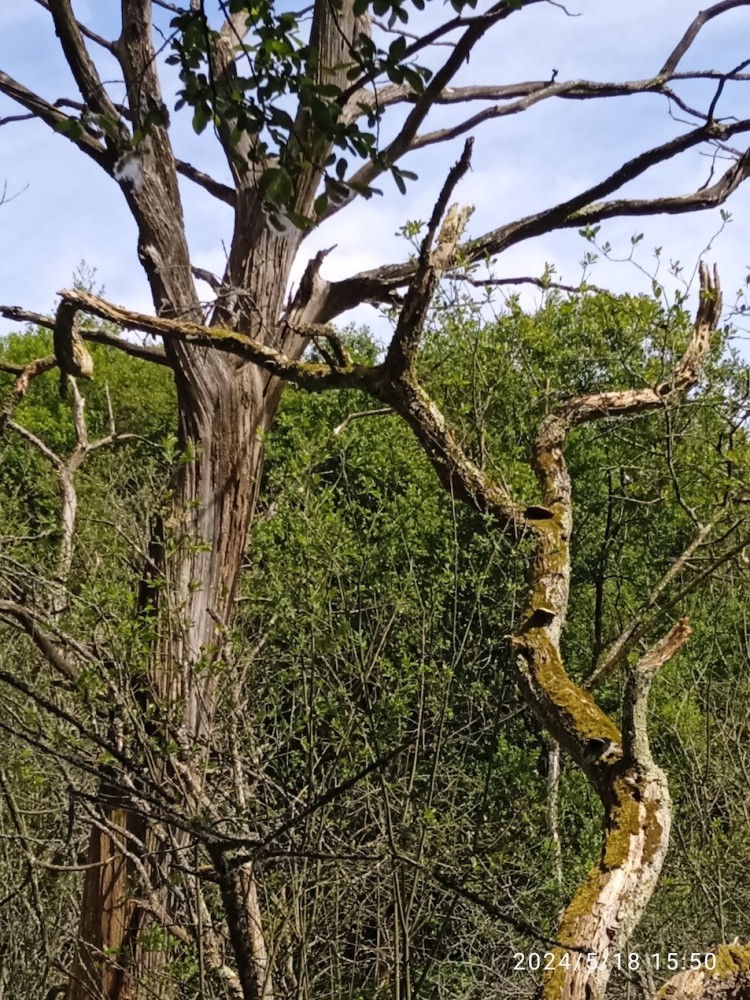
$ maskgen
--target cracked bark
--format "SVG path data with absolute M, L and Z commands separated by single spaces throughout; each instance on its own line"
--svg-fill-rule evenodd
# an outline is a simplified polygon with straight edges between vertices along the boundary
M 214 672 L 205 669 L 205 661 L 219 658 L 232 607 L 262 465 L 261 432 L 269 428 L 284 384 L 272 374 L 204 344 L 167 338 L 165 348 L 177 382 L 181 445 L 193 456 L 177 468 L 171 486 L 171 512 L 165 528 L 171 539 L 170 554 L 158 543 L 164 587 L 142 589 L 157 624 L 157 638 L 150 655 L 149 684 L 138 696 L 162 706 L 159 739 L 175 738 L 179 746 L 200 756 L 209 750 L 217 697 Z M 146 857 L 168 850 L 161 864 L 151 863 L 149 875 L 165 903 L 169 861 L 188 846 L 185 834 L 171 831 L 171 848 L 143 818 L 133 812 L 104 778 L 102 789 L 102 823 L 92 827 L 82 905 L 78 947 L 67 1000 L 83 1000 L 93 995 L 118 1000 L 171 996 L 174 988 L 165 972 L 168 949 L 149 946 L 149 931 L 156 923 L 153 913 L 139 906 L 133 891 L 137 873 L 112 830 L 124 829 L 142 846 Z M 124 160 L 111 153 L 112 168 L 138 225 L 138 253 L 149 282 L 157 315 L 204 323 L 193 280 L 177 179 L 178 168 L 165 127 L 151 127 L 136 151 L 127 153 L 131 178 L 118 171 Z M 290 269 L 302 235 L 272 232 L 266 225 L 258 195 L 250 177 L 237 190 L 234 236 L 222 285 L 230 294 L 219 297 L 213 321 L 256 337 L 292 358 L 299 357 L 307 341 L 290 326 L 279 323 Z M 220 879 L 224 908 L 253 933 L 232 935 L 235 959 L 245 1000 L 267 998 L 272 995 L 253 869 L 243 868 L 237 877 Z M 123 32 L 118 50 L 128 89 L 128 103 L 134 127 L 141 121 L 146 100 L 162 101 L 152 45 L 151 2 L 133 0 L 124 9 Z M 316 23 L 327 42 L 318 72 L 345 79 L 347 41 L 355 24 L 349 2 L 337 13 L 322 2 L 316 8 Z M 300 182 L 297 210 L 309 212 L 318 174 Z M 168 758 L 149 779 L 167 788 L 175 782 Z M 337 16 L 336 31 L 328 31 L 331 16 Z

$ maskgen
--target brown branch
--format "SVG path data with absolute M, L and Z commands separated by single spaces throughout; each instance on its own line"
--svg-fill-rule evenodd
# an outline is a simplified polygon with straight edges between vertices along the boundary
M 642 153 L 625 163 L 606 178 L 573 197 L 550 208 L 501 227 L 467 244 L 463 251 L 473 260 L 488 254 L 496 254 L 523 240 L 562 228 L 580 226 L 614 216 L 651 214 L 694 210 L 721 203 L 750 174 L 750 153 L 746 153 L 737 163 L 733 164 L 714 186 L 686 195 L 673 198 L 635 199 L 601 202 L 603 198 L 639 177 L 653 167 L 703 143 L 727 138 L 731 135 L 750 132 L 750 118 L 726 126 L 708 123 Z
M 455 187 L 469 169 L 474 140 L 469 139 L 465 145 L 461 158 L 451 169 L 435 204 L 421 247 L 415 276 L 409 286 L 397 324 L 386 355 L 385 370 L 396 379 L 412 369 L 428 309 L 441 276 L 453 257 L 470 213 L 454 205 L 444 220 L 437 246 L 433 251 L 433 241 Z
M 356 411 L 351 413 L 331 431 L 331 437 L 336 437 L 342 434 L 352 422 L 359 419 L 377 416 L 394 415 L 395 411 L 390 407 L 384 407 L 376 409 L 363 411 Z
M 81 121 L 65 114 L 52 104 L 44 100 L 4 72 L 0 71 L 0 92 L 28 110 L 34 118 L 41 120 L 55 131 L 63 135 L 110 173 L 114 162 L 112 156 L 99 141 L 92 136 L 82 125 Z
M 657 605 L 660 597 L 668 587 L 684 570 L 695 553 L 706 541 L 709 535 L 716 525 L 715 520 L 701 528 L 679 557 L 675 560 L 634 615 L 628 625 L 614 641 L 604 651 L 598 659 L 594 670 L 585 685 L 588 690 L 594 687 L 610 674 L 615 667 L 622 662 L 635 643 L 635 637 L 639 627 L 647 616 Z
M 475 278 L 468 274 L 454 273 L 450 275 L 451 281 L 460 281 L 477 288 L 515 286 L 524 284 L 536 287 L 543 291 L 561 291 L 573 294 L 581 294 L 590 292 L 602 295 L 611 295 L 612 293 L 602 287 L 585 282 L 575 286 L 553 281 L 545 278 L 530 276 L 499 278 Z
M 657 607 L 658 597 L 652 602 L 650 598 L 646 601 L 646 605 L 635 614 L 632 620 L 623 632 L 604 652 L 597 664 L 595 671 L 586 683 L 587 688 L 594 687 L 613 671 L 624 659 L 654 628 L 656 614 L 649 616 L 651 611 L 664 615 L 676 608 L 705 581 L 711 579 L 719 568 L 743 552 L 750 544 L 750 536 L 744 535 L 740 540 L 719 556 L 693 577 L 674 595 Z M 675 577 L 667 573 L 663 579 L 669 578 L 669 583 Z M 656 589 L 660 594 L 663 589 L 660 582 Z M 682 563 L 683 556 L 677 562 Z
M 459 250 L 462 261 L 474 261 L 497 255 L 520 242 L 560 229 L 584 226 L 607 218 L 663 214 L 677 214 L 702 210 L 723 204 L 750 174 L 750 151 L 745 152 L 714 184 L 685 195 L 650 199 L 625 199 L 602 202 L 597 200 L 617 190 L 652 167 L 702 143 L 726 138 L 730 134 L 750 133 L 750 118 L 728 125 L 706 124 L 664 144 L 653 148 L 629 161 L 604 180 L 562 203 L 500 227 L 462 245 Z M 320 297 L 318 319 L 327 322 L 364 301 L 389 302 L 395 290 L 407 284 L 416 272 L 416 264 L 410 263 L 387 265 L 329 284 L 324 295 Z
M 513 103 L 497 105 L 483 109 L 455 125 L 416 136 L 408 148 L 410 152 L 457 138 L 487 122 L 499 118 L 522 113 L 543 100 L 555 97 L 578 100 L 649 93 L 658 93 L 674 103 L 688 114 L 706 120 L 711 119 L 711 114 L 705 114 L 686 104 L 683 99 L 660 79 L 637 81 L 632 84 L 613 85 L 609 84 L 590 84 L 591 90 L 582 90 L 580 81 L 574 81 L 569 84 L 552 84 Z
M 75 25 L 82 36 L 87 38 L 114 55 L 116 55 L 116 47 L 115 43 L 104 38 L 93 31 L 81 22 L 76 19 Z M 50 0 L 35 0 L 35 2 L 49 12 L 52 13 L 51 4 Z
M 604 98 L 654 94 L 664 97 L 686 113 L 706 122 L 712 115 L 687 104 L 669 84 L 697 80 L 715 80 L 720 83 L 731 81 L 750 81 L 750 75 L 736 69 L 727 73 L 711 70 L 674 73 L 624 82 L 600 81 L 578 79 L 561 82 L 554 80 L 529 81 L 497 86 L 482 86 L 446 87 L 433 101 L 433 105 L 454 105 L 481 102 L 511 102 L 484 109 L 457 125 L 416 136 L 409 147 L 410 151 L 438 142 L 448 141 L 489 120 L 520 113 L 542 101 L 554 98 L 571 101 L 597 100 Z M 414 103 L 420 96 L 407 85 L 391 85 L 382 88 L 376 92 L 368 91 L 360 93 L 351 103 L 345 115 L 346 120 L 354 120 L 363 114 L 377 108 L 382 112 L 385 108 L 402 103 Z M 324 217 L 339 211 L 339 206 L 332 206 Z
M 185 321 L 178 321 L 161 316 L 157 317 L 139 313 L 112 304 L 82 289 L 59 292 L 62 299 L 70 305 L 124 328 L 137 330 L 179 342 L 188 342 L 212 347 L 258 365 L 279 378 L 291 381 L 310 391 L 318 391 L 323 388 L 348 388 L 361 386 L 362 382 L 378 369 L 359 365 L 354 365 L 332 370 L 330 366 L 293 360 L 244 334 L 218 327 L 207 327 Z M 317 332 L 305 326 L 300 332 Z
M 672 74 L 619 83 L 582 80 L 578 79 L 559 83 L 553 80 L 537 81 L 493 87 L 489 86 L 446 88 L 434 98 L 433 104 L 451 104 L 493 100 L 508 101 L 515 98 L 514 103 L 497 105 L 480 111 L 456 125 L 419 135 L 415 134 L 403 148 L 393 150 L 394 158 L 382 163 L 366 165 L 344 183 L 351 184 L 370 183 L 386 169 L 388 165 L 407 153 L 434 144 L 450 141 L 495 118 L 521 113 L 540 101 L 555 97 L 568 100 L 582 100 L 655 93 L 665 97 L 686 113 L 709 123 L 713 116 L 711 112 L 705 113 L 687 104 L 668 84 L 672 81 L 698 79 L 718 79 L 722 84 L 728 79 L 745 79 L 746 75 L 733 71 L 727 75 L 705 70 L 704 72 Z M 402 102 L 417 103 L 422 97 L 405 86 L 390 85 L 376 94 L 370 92 L 359 95 L 353 104 L 355 113 L 350 113 L 349 117 L 354 118 L 368 110 Z M 322 218 L 327 220 L 348 204 L 356 196 L 351 188 L 350 197 L 330 206 Z
M 84 100 L 89 108 L 95 113 L 106 117 L 117 130 L 118 138 L 115 142 L 105 132 L 105 142 L 111 149 L 130 144 L 130 138 L 128 130 L 103 85 L 95 65 L 88 52 L 83 36 L 73 13 L 70 0 L 48 0 L 48 8 L 54 21 L 55 29 L 68 65 Z M 113 47 L 110 51 L 117 52 Z
M 172 366 L 164 351 L 159 348 L 151 347 L 133 342 L 124 338 L 113 335 L 101 330 L 81 328 L 79 333 L 83 339 L 116 349 L 135 358 L 168 367 Z
M 36 326 L 43 327 L 52 330 L 54 327 L 54 318 L 47 315 L 27 310 L 19 306 L 10 306 L 0 305 L 0 316 L 14 321 L 30 323 Z
M 208 284 L 212 289 L 213 291 L 218 293 L 222 288 L 222 283 L 219 277 L 206 269 L 195 266 L 191 266 L 191 272 L 196 279 L 201 280 Z
M 31 639 L 47 661 L 60 675 L 70 682 L 76 681 L 79 676 L 79 667 L 62 652 L 58 643 L 54 636 L 41 627 L 33 611 L 26 606 L 12 601 L 0 600 L 0 615 L 7 620 L 13 620 Z
M 525 507 L 515 502 L 506 488 L 495 482 L 467 456 L 459 444 L 440 409 L 412 376 L 393 380 L 386 378 L 379 381 L 372 379 L 362 386 L 376 398 L 389 406 L 402 417 L 411 428 L 443 486 L 450 496 L 466 504 L 471 508 L 494 519 L 500 529 L 516 539 L 526 532 L 536 530 L 538 517 L 546 518 L 547 512 L 535 507 Z
M 172 367 L 163 350 L 142 345 L 127 340 L 101 330 L 81 328 L 79 332 L 83 339 L 117 349 L 131 356 L 147 361 Z M 30 323 L 36 326 L 53 330 L 55 325 L 55 319 L 51 316 L 30 311 L 18 306 L 8 306 L 0 305 L 0 316 L 16 321 Z M 50 365 L 45 371 L 56 365 L 56 358 L 42 359 Z
M 686 72 L 661 73 L 654 77 L 619 82 L 578 79 L 561 82 L 546 80 L 527 81 L 503 85 L 474 85 L 446 88 L 436 97 L 434 104 L 448 105 L 469 103 L 477 101 L 500 101 L 521 100 L 539 95 L 571 100 L 582 100 L 650 93 L 662 93 L 664 86 L 670 83 L 706 79 L 719 81 L 726 78 L 732 80 L 750 80 L 750 74 L 735 72 L 724 74 L 716 70 Z M 384 107 L 403 102 L 412 102 L 419 96 L 407 85 L 389 85 L 376 92 L 367 92 L 358 96 L 357 101 L 366 107 Z
M 215 94 L 218 87 L 231 89 L 238 76 L 236 53 L 237 45 L 241 46 L 248 29 L 246 11 L 229 15 L 218 34 L 214 36 L 210 30 L 206 13 L 201 8 L 200 12 L 206 44 L 209 49 L 209 69 L 211 86 Z M 234 120 L 222 116 L 216 127 L 216 132 L 237 190 L 242 191 L 254 188 L 263 170 L 246 170 L 240 169 L 239 165 L 257 164 L 264 160 L 257 135 L 244 129 L 238 131 L 234 129 Z M 234 192 L 233 204 L 236 204 L 236 192 Z
M 659 74 L 666 75 L 673 73 L 705 24 L 713 18 L 722 14 L 729 10 L 750 5 L 750 0 L 724 0 L 698 13 L 666 61 Z
M 41 358 L 24 365 L 16 365 L 5 363 L 0 364 L 2 370 L 16 376 L 13 386 L 9 391 L 0 409 L 0 434 L 1 436 L 10 419 L 16 406 L 26 394 L 32 381 L 39 376 L 57 366 L 57 359 L 53 356 Z
M 236 206 L 236 192 L 234 188 L 217 181 L 209 175 L 188 163 L 179 159 L 175 161 L 177 172 L 205 190 L 214 197 L 232 207 Z
M 630 673 L 622 700 L 622 729 L 624 760 L 627 766 L 636 766 L 644 770 L 651 769 L 654 765 L 649 744 L 647 726 L 648 696 L 652 682 L 660 668 L 680 650 L 692 633 L 687 618 L 681 618 L 660 641 L 641 657 Z
M 474 508 L 495 518 L 503 529 L 515 534 L 533 528 L 537 514 L 536 508 L 525 509 L 513 501 L 505 489 L 493 483 L 465 454 L 458 444 L 439 409 L 423 389 L 410 379 L 395 381 L 385 374 L 384 365 L 368 366 L 354 364 L 338 367 L 294 360 L 243 334 L 217 327 L 210 327 L 141 314 L 111 304 L 89 292 L 77 290 L 60 292 L 63 299 L 78 308 L 118 325 L 174 340 L 210 346 L 253 363 L 270 373 L 310 391 L 343 388 L 359 388 L 396 410 L 412 428 L 443 483 L 454 495 Z M 326 336 L 326 327 L 308 327 L 293 328 L 308 336 L 316 333 Z
M 686 392 L 696 384 L 721 316 L 722 298 L 718 272 L 715 266 L 712 274 L 702 261 L 699 268 L 700 288 L 699 304 L 692 336 L 684 352 L 675 366 L 669 379 L 655 387 L 629 390 L 617 390 L 590 394 L 569 400 L 560 405 L 545 418 L 540 435 L 545 437 L 549 448 L 553 442 L 561 444 L 571 428 L 595 421 L 650 411 L 671 404 L 684 396 Z
M 357 171 L 347 183 L 354 185 L 368 185 L 399 159 L 410 149 L 419 129 L 432 108 L 434 100 L 443 92 L 449 82 L 466 62 L 475 46 L 491 27 L 513 14 L 516 9 L 503 1 L 493 5 L 486 13 L 466 20 L 466 29 L 441 67 L 437 69 L 422 93 L 417 99 L 397 135 L 388 145 L 377 160 L 366 164 Z M 425 37 L 408 48 L 404 58 L 408 60 L 410 50 L 415 50 L 425 44 Z M 539 0 L 527 0 L 526 7 Z
M 498 19 L 498 12 L 505 8 L 504 17 L 508 16 L 514 11 L 503 2 L 495 5 L 488 11 L 483 14 L 466 17 L 460 15 L 442 24 L 422 35 L 405 49 L 402 59 L 403 63 L 409 61 L 420 51 L 435 44 L 438 40 L 448 34 L 464 28 L 468 29 L 480 27 L 483 34 L 489 26 L 486 22 L 488 18 Z M 362 89 L 371 82 L 366 75 L 358 79 L 345 90 L 337 99 L 342 108 L 346 107 L 354 98 L 358 99 Z M 525 7 L 547 0 L 527 0 Z

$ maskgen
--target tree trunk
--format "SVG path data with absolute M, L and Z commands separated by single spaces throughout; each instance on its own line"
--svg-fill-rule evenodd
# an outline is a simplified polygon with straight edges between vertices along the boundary
M 671 818 L 671 804 L 665 775 L 657 769 L 647 776 L 641 776 L 634 767 L 613 782 L 613 798 L 606 806 L 605 827 L 601 857 L 565 912 L 555 937 L 563 946 L 553 949 L 554 958 L 539 991 L 539 1000 L 603 1000 L 612 969 L 613 955 L 623 949 L 639 921 L 656 885 L 668 847 Z
M 223 644 L 246 543 L 248 526 L 262 466 L 261 430 L 268 428 L 282 388 L 250 367 L 240 369 L 209 352 L 195 369 L 201 373 L 201 384 L 181 395 L 181 413 L 186 444 L 195 448 L 195 457 L 179 465 L 173 480 L 171 514 L 153 551 L 162 550 L 163 584 L 143 589 L 143 602 L 158 601 L 158 608 L 141 607 L 142 613 L 153 614 L 157 630 L 147 682 L 136 696 L 157 706 L 153 731 L 162 746 L 171 740 L 179 747 L 179 757 L 198 775 L 209 747 L 211 727 L 216 707 L 216 673 L 213 667 Z M 80 939 L 68 1000 L 96 997 L 118 1000 L 139 996 L 169 996 L 170 989 L 164 966 L 169 952 L 159 932 L 144 933 L 155 916 L 137 902 L 133 892 L 133 879 L 142 884 L 144 874 L 168 911 L 162 888 L 169 866 L 152 864 L 140 872 L 134 859 L 155 851 L 160 857 L 167 846 L 139 816 L 130 812 L 122 795 L 103 782 L 100 797 L 100 821 L 92 826 L 82 908 Z M 156 760 L 146 782 L 183 796 L 168 755 Z M 171 853 L 187 846 L 184 834 L 170 830 Z
M 715 957 L 713 969 L 702 968 L 682 971 L 671 979 L 658 991 L 655 1000 L 750 1000 L 750 946 L 736 943 L 729 945 L 721 945 L 708 954 Z
M 148 572 L 162 578 L 142 587 L 140 610 L 153 621 L 157 632 L 149 657 L 147 681 L 137 690 L 152 741 L 164 749 L 171 742 L 192 777 L 187 788 L 169 753 L 145 746 L 144 759 L 152 761 L 147 780 L 189 809 L 200 809 L 203 764 L 209 752 L 216 705 L 216 666 L 225 640 L 262 469 L 262 433 L 270 427 L 284 384 L 261 370 L 214 350 L 183 343 L 165 345 L 177 382 L 182 459 L 172 479 L 170 513 L 151 544 L 155 565 Z M 132 800 L 114 791 L 104 775 L 99 820 L 92 827 L 79 939 L 67 1000 L 101 997 L 113 1000 L 168 996 L 172 989 L 165 968 L 168 952 L 155 932 L 169 911 L 165 888 L 171 861 L 188 845 L 185 834 L 132 813 Z M 252 156 L 253 138 L 245 135 L 237 145 L 227 122 L 218 130 L 236 186 L 234 234 L 212 322 L 246 333 L 296 359 L 307 341 L 281 320 L 290 270 L 302 239 L 301 231 L 277 232 L 267 224 L 257 181 L 263 170 L 237 171 L 237 157 Z M 192 277 L 174 156 L 167 125 L 149 124 L 136 148 L 129 145 L 125 173 L 121 148 L 113 148 L 105 166 L 116 177 L 138 226 L 138 254 L 149 281 L 157 313 L 203 323 L 203 315 Z M 132 127 L 142 126 L 152 107 L 162 105 L 149 0 L 130 0 L 123 4 L 123 28 L 117 51 L 127 86 Z M 250 932 L 231 936 L 245 1000 L 269 996 L 267 961 L 260 922 L 254 870 L 246 868 L 219 879 L 225 906 Z M 349 0 L 340 5 L 316 2 L 310 38 L 316 55 L 309 70 L 322 81 L 346 87 L 352 38 L 360 28 Z M 320 144 L 303 115 L 295 133 L 317 153 L 297 174 L 292 209 L 302 215 L 310 215 L 331 140 Z M 233 49 L 246 18 L 219 34 L 213 54 L 213 72 L 231 79 L 237 74 Z M 151 881 L 150 906 L 142 905 L 132 887 Z M 70 11 L 55 23 L 65 38 L 74 35 Z M 297 298 L 294 318 L 303 319 L 310 295 Z

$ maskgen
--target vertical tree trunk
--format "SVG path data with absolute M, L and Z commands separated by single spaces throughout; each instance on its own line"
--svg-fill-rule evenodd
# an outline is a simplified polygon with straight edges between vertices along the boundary
M 197 774 L 209 748 L 211 728 L 216 705 L 216 670 L 212 669 L 221 652 L 246 544 L 247 532 L 262 467 L 261 434 L 271 422 L 282 386 L 248 365 L 241 369 L 214 352 L 206 352 L 194 369 L 200 373 L 200 383 L 181 393 L 181 417 L 186 444 L 195 449 L 194 459 L 179 464 L 172 485 L 171 513 L 164 526 L 167 544 L 156 545 L 165 554 L 161 567 L 164 579 L 157 588 L 148 589 L 147 601 L 156 598 L 160 606 L 152 611 L 157 629 L 146 688 L 137 695 L 157 704 L 155 736 L 160 742 L 172 739 Z M 104 780 L 100 793 L 100 821 L 92 826 L 78 947 L 68 1000 L 81 1000 L 95 996 L 115 1000 L 141 996 L 169 996 L 170 988 L 164 967 L 168 954 L 161 933 L 145 933 L 154 916 L 138 903 L 132 887 L 143 880 L 134 858 L 154 851 L 161 855 L 167 847 L 142 818 L 129 812 L 123 797 Z M 145 780 L 178 792 L 169 758 L 160 760 Z M 145 869 L 157 894 L 168 872 L 168 865 L 148 864 Z M 171 852 L 187 845 L 184 835 L 171 830 Z
M 143 587 L 141 612 L 152 617 L 157 632 L 149 658 L 148 681 L 136 696 L 157 706 L 151 725 L 157 747 L 172 741 L 196 777 L 189 795 L 197 801 L 201 793 L 201 764 L 209 753 L 216 705 L 216 661 L 221 657 L 262 469 L 262 433 L 271 425 L 283 385 L 274 377 L 213 350 L 182 343 L 165 345 L 177 384 L 181 443 L 186 452 L 171 482 L 171 509 L 152 550 L 158 554 L 158 587 Z M 95 997 L 118 1000 L 169 996 L 173 988 L 166 973 L 167 950 L 149 930 L 160 917 L 139 902 L 134 887 L 150 877 L 158 908 L 165 904 L 170 863 L 187 844 L 183 833 L 169 829 L 167 844 L 156 825 L 131 812 L 126 801 L 103 776 L 99 823 L 92 826 L 78 945 L 67 1000 Z M 228 128 L 218 130 L 236 185 L 235 223 L 229 259 L 212 321 L 252 335 L 297 358 L 307 342 L 281 321 L 291 266 L 301 242 L 301 232 L 279 233 L 268 227 L 256 182 L 261 170 L 237 171 L 237 157 L 252 154 L 253 138 L 245 136 L 237 147 Z M 111 166 L 138 225 L 138 254 L 149 280 L 156 312 L 204 322 L 192 277 L 174 156 L 167 126 L 151 124 L 136 147 L 128 149 L 128 177 Z M 132 127 L 141 126 L 151 107 L 162 105 L 151 19 L 151 0 L 122 0 L 123 29 L 118 52 L 127 86 Z M 245 1000 L 268 996 L 268 975 L 253 872 L 244 869 L 238 878 L 219 879 L 226 912 L 242 911 L 241 925 L 250 929 L 244 942 L 232 935 Z M 321 0 L 315 4 L 311 34 L 314 57 L 310 70 L 322 80 L 345 86 L 356 22 L 350 0 L 336 6 Z M 310 215 L 329 141 L 321 145 L 308 121 L 298 117 L 296 132 L 300 142 L 315 153 L 297 173 L 293 210 Z M 220 34 L 212 57 L 215 75 L 236 76 L 233 50 L 245 19 Z M 153 763 L 147 779 L 185 801 L 168 754 L 148 750 Z M 70 16 L 57 24 L 64 36 L 74 34 Z

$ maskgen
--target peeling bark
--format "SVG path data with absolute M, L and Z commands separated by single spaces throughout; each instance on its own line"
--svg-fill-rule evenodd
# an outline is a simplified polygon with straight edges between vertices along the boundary
M 158 706 L 151 736 L 177 743 L 179 754 L 143 752 L 152 764 L 144 779 L 185 801 L 178 757 L 201 761 L 209 751 L 217 701 L 211 664 L 221 655 L 263 460 L 259 434 L 270 425 L 285 378 L 315 390 L 358 385 L 408 422 L 448 492 L 487 515 L 511 538 L 534 541 L 525 621 L 513 637 L 520 691 L 544 727 L 579 764 L 602 800 L 606 817 L 601 858 L 565 913 L 558 937 L 572 949 L 596 950 L 597 963 L 556 968 L 542 985 L 541 997 L 599 1000 L 607 984 L 606 956 L 627 939 L 652 892 L 668 841 L 670 808 L 665 779 L 651 758 L 646 737 L 645 696 L 661 655 L 680 647 L 673 633 L 636 667 L 623 710 L 623 735 L 590 695 L 567 676 L 560 648 L 569 594 L 573 499 L 563 450 L 569 431 L 583 423 L 643 413 L 676 404 L 695 382 L 720 312 L 720 289 L 701 268 L 701 302 L 693 339 L 668 382 L 647 389 L 594 394 L 570 400 L 544 419 L 533 455 L 540 488 L 539 503 L 525 507 L 465 455 L 441 411 L 418 382 L 415 358 L 429 303 L 442 271 L 454 263 L 463 224 L 459 212 L 432 246 L 453 186 L 468 162 L 468 150 L 442 190 L 417 262 L 385 266 L 332 284 L 320 276 L 321 256 L 312 261 L 297 295 L 284 315 L 285 285 L 302 236 L 268 229 L 255 170 L 236 170 L 228 122 L 218 129 L 234 176 L 233 190 L 175 159 L 166 124 L 141 129 L 150 107 L 163 105 L 152 37 L 152 0 L 122 0 L 122 36 L 106 48 L 120 60 L 127 90 L 125 111 L 109 99 L 82 37 L 92 38 L 74 18 L 70 0 L 46 0 L 84 106 L 111 119 L 105 135 L 86 130 L 73 141 L 118 183 L 138 226 L 138 255 L 147 275 L 157 316 L 139 327 L 164 335 L 166 351 L 150 353 L 175 371 L 184 457 L 171 482 L 171 509 L 153 544 L 156 580 L 143 582 L 141 611 L 156 627 L 146 680 L 135 695 Z M 78 945 L 67 1000 L 167 997 L 166 948 L 155 948 L 146 934 L 171 920 L 166 887 L 171 861 L 185 849 L 186 837 L 145 819 L 103 770 L 98 815 L 92 826 Z M 614 216 L 690 211 L 721 204 L 750 174 L 750 151 L 739 155 L 720 178 L 690 194 L 650 199 L 615 199 L 624 185 L 683 152 L 750 132 L 750 119 L 714 121 L 713 105 L 696 128 L 633 158 L 601 181 L 560 204 L 492 230 L 460 247 L 462 260 L 479 260 L 533 236 Z M 180 171 L 236 209 L 232 243 L 209 330 L 205 324 L 193 278 L 177 178 Z M 407 293 L 385 364 L 366 369 L 337 354 L 332 364 L 312 366 L 297 362 L 313 327 L 368 299 L 393 302 L 399 288 Z M 266 1000 L 272 989 L 253 870 L 215 850 L 213 857 L 239 970 L 231 988 L 248 1000 Z M 413 148 L 461 133 L 471 122 L 436 133 L 417 135 L 433 103 L 458 95 L 447 86 L 490 25 L 510 15 L 517 5 L 504 5 L 469 20 L 443 65 L 420 94 L 382 158 L 350 179 L 370 180 Z M 346 90 L 350 43 L 357 26 L 349 0 L 339 6 L 316 0 L 312 28 L 319 78 Z M 297 114 L 293 138 L 301 153 L 293 210 L 309 216 L 327 153 L 305 111 Z M 746 996 L 748 963 L 731 953 L 727 975 L 675 979 L 663 996 Z M 80 294 L 65 296 L 56 331 L 60 369 L 85 375 L 73 324 L 76 308 L 93 308 Z M 0 72 L 0 90 L 48 125 L 61 130 L 77 121 Z M 747 0 L 724 0 L 698 16 L 666 63 L 663 74 L 673 73 L 705 21 Z M 231 41 L 242 20 L 234 16 L 218 37 L 213 69 L 229 79 L 235 71 Z M 12 407 L 47 361 L 21 371 L 0 418 L 1 431 Z M 566 88 L 569 98 L 613 94 L 613 85 L 577 81 Z M 6 603 L 5 613 L 19 618 L 40 649 L 50 640 L 22 610 Z M 669 92 L 661 78 L 617 87 L 617 93 Z M 563 93 L 553 81 L 523 85 L 519 98 Z M 343 114 L 355 117 L 365 81 L 354 82 Z M 187 808 L 200 812 L 201 786 L 197 779 L 188 789 Z M 134 315 L 98 304 L 99 314 L 127 323 Z M 254 137 L 244 135 L 239 151 L 249 162 L 256 151 Z M 409 56 L 442 35 L 445 25 L 408 48 Z M 69 524 L 76 513 L 69 494 L 64 507 Z M 142 904 L 136 887 L 149 890 L 149 905 Z M 144 133 L 134 144 L 130 127 Z
M 750 1000 L 750 946 L 735 943 L 730 945 L 721 945 L 710 953 L 716 957 L 715 968 L 711 970 L 704 967 L 696 970 L 686 970 L 679 973 L 671 979 L 658 991 L 655 1000 Z
M 151 654 L 148 681 L 135 696 L 159 706 L 154 726 L 160 741 L 174 740 L 195 767 L 210 749 L 217 700 L 215 672 L 209 667 L 222 654 L 262 467 L 262 433 L 270 426 L 284 384 L 270 372 L 245 364 L 209 345 L 166 339 L 166 358 L 174 370 L 178 393 L 180 442 L 188 458 L 177 467 L 171 485 L 171 512 L 154 547 L 162 579 L 157 587 L 144 586 L 142 612 L 153 617 L 158 634 Z M 94 826 L 89 847 L 90 870 L 86 877 L 78 949 L 67 1000 L 82 1000 L 92 994 L 116 1000 L 171 996 L 175 988 L 164 973 L 170 947 L 148 943 L 158 922 L 151 911 L 140 906 L 133 888 L 144 872 L 129 868 L 117 839 Z M 120 186 L 138 226 L 138 252 L 149 281 L 157 314 L 205 327 L 194 283 L 177 180 L 177 166 L 166 126 L 151 126 L 135 149 L 112 149 L 111 171 Z M 301 232 L 279 233 L 268 227 L 252 170 L 236 176 L 235 227 L 228 262 L 211 322 L 251 336 L 294 359 L 300 356 L 308 339 L 281 320 L 290 269 L 301 241 Z M 232 941 L 244 1000 L 268 1000 L 272 991 L 254 873 L 244 868 L 220 878 L 225 907 L 247 934 L 232 930 Z M 151 0 L 132 0 L 123 6 L 123 29 L 118 51 L 128 89 L 128 103 L 133 126 L 138 127 L 150 104 L 162 102 L 152 38 Z M 169 857 L 177 857 L 187 844 L 185 834 L 172 830 L 167 844 L 163 833 L 128 810 L 128 802 L 102 787 L 103 827 L 126 827 L 145 856 L 162 857 L 144 870 L 168 915 Z M 333 83 L 345 81 L 349 44 L 355 25 L 350 2 L 340 9 L 317 3 L 313 29 L 322 41 L 317 72 Z M 168 756 L 156 762 L 146 780 L 178 796 L 184 792 Z M 320 173 L 312 168 L 298 179 L 297 211 L 310 214 Z M 217 56 L 227 73 L 234 71 L 230 45 L 222 35 Z M 191 790 L 195 809 L 199 809 L 200 785 Z

